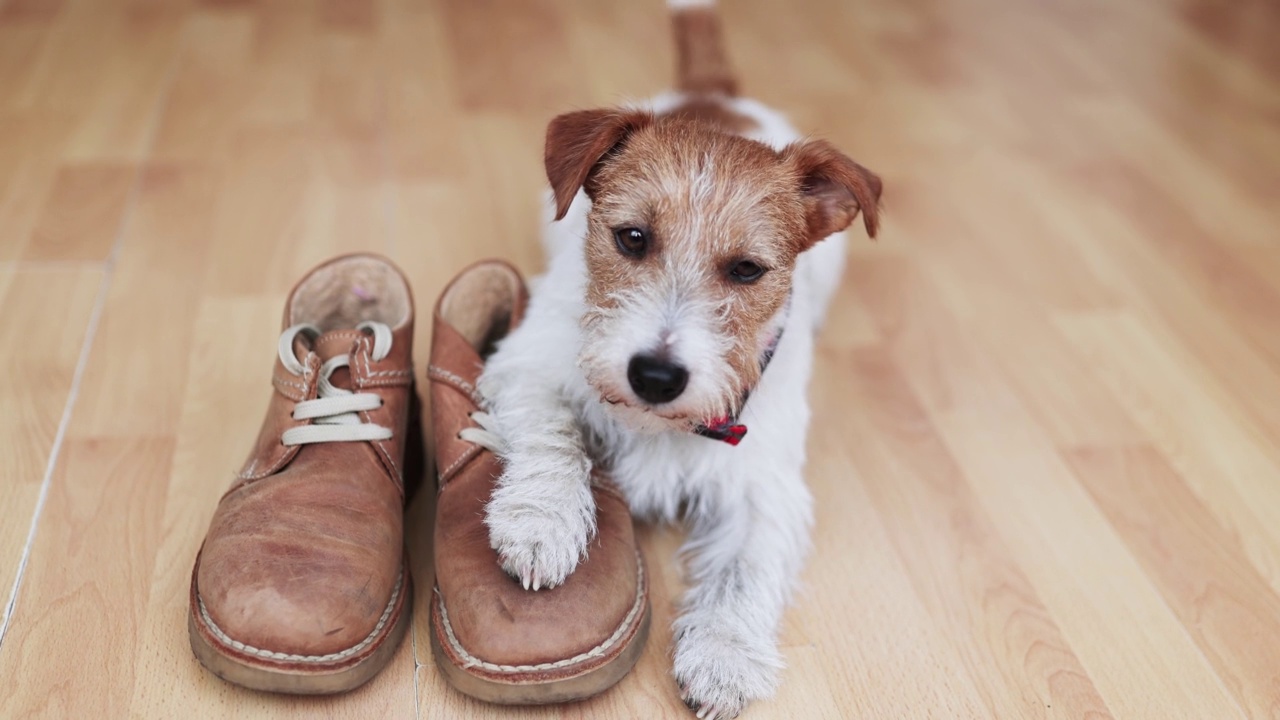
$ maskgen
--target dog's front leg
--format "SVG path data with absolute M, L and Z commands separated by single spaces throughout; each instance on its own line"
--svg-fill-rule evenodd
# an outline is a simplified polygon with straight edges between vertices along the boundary
M 798 477 L 769 486 L 756 496 L 749 487 L 745 496 L 694 522 L 690 538 L 682 552 L 688 553 L 692 586 L 684 598 L 683 611 L 675 623 L 674 674 L 686 704 L 702 718 L 733 718 L 751 701 L 771 696 L 783 665 L 776 638 L 779 624 L 807 549 L 811 499 L 803 483 Z
M 523 367 L 525 357 L 537 361 L 542 356 L 515 343 L 495 356 L 480 383 L 497 431 L 506 446 L 501 454 L 505 465 L 487 508 L 485 521 L 490 533 L 490 543 L 500 556 L 504 570 L 532 590 L 560 585 L 577 565 L 595 531 L 595 503 L 590 488 L 591 462 L 585 450 L 576 416 L 549 378 L 536 378 L 537 368 Z

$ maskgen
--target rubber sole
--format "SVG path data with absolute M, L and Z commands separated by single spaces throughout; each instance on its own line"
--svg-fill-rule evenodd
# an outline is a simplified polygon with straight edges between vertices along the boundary
M 257 649 L 230 639 L 214 624 L 204 610 L 195 581 L 199 565 L 198 557 L 191 583 L 188 619 L 189 640 L 195 657 L 208 670 L 225 681 L 254 690 L 276 693 L 302 695 L 328 695 L 350 691 L 369 681 L 388 664 L 403 640 L 410 625 L 413 589 L 406 558 L 399 587 L 389 603 L 380 627 L 354 649 L 324 656 L 297 656 Z
M 639 584 L 636 603 L 612 636 L 601 645 L 575 658 L 532 666 L 504 666 L 491 664 L 470 656 L 453 635 L 444 602 L 438 590 L 433 594 L 430 641 L 435 662 L 449 684 L 461 693 L 486 702 L 503 705 L 541 705 L 579 701 L 601 694 L 616 684 L 633 669 L 645 647 L 650 629 L 651 615 L 647 582 L 641 561 Z M 596 651 L 612 642 L 605 653 Z

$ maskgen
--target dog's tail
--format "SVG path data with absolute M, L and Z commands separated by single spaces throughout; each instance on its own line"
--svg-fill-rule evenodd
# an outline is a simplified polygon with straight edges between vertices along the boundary
M 677 54 L 677 88 L 684 92 L 696 94 L 715 94 L 732 97 L 738 93 L 737 81 L 732 71 L 724 46 L 720 18 L 713 0 L 666 0 L 671 13 Z

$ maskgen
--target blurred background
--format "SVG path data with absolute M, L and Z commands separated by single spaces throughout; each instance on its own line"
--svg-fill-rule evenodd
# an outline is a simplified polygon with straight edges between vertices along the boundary
M 1280 5 L 1272 0 L 724 0 L 719 8 L 743 92 L 787 113 L 800 129 L 831 141 L 885 179 L 885 227 L 874 244 L 855 231 L 844 285 L 819 343 L 808 476 L 818 504 L 815 549 L 781 636 L 788 665 L 778 697 L 749 707 L 746 718 L 1270 718 L 1280 716 Z M 430 661 L 421 592 L 414 637 L 375 681 L 339 699 L 276 698 L 233 688 L 200 669 L 188 649 L 184 614 L 191 565 L 209 517 L 259 429 L 285 293 L 305 270 L 339 252 L 370 249 L 392 257 L 415 283 L 420 372 L 427 356 L 431 308 L 442 285 L 469 261 L 495 255 L 539 273 L 543 130 L 553 114 L 664 92 L 675 73 L 667 8 L 658 0 L 0 0 L 0 689 L 0 717 L 685 717 L 669 672 L 670 621 L 681 580 L 670 559 L 681 533 L 646 527 L 642 536 L 654 577 L 654 630 L 638 669 L 607 694 L 581 705 L 523 710 L 488 708 L 448 690 Z M 410 507 L 409 547 L 420 588 L 430 587 L 430 497 Z

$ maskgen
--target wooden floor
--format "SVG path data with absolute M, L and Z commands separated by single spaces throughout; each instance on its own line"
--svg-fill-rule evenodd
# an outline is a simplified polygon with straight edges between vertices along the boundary
M 782 636 L 788 665 L 778 697 L 751 707 L 745 718 L 1129 718 L 1215 720 L 1280 717 L 1280 5 L 1271 0 L 821 0 L 725 0 L 723 12 L 745 91 L 787 111 L 802 128 L 831 139 L 885 178 L 887 221 L 879 243 L 856 242 L 813 378 L 809 477 L 817 499 L 816 547 Z M 499 254 L 537 273 L 542 131 L 554 113 L 663 91 L 674 70 L 662 2 L 442 0 L 0 0 L 0 603 L 0 718 L 506 717 L 449 691 L 431 661 L 420 594 L 413 638 L 375 681 L 346 697 L 298 700 L 247 693 L 201 671 L 186 645 L 185 596 L 193 556 L 218 498 L 247 452 L 265 409 L 283 295 L 302 272 L 334 253 L 363 248 L 390 254 L 413 279 L 420 318 L 416 364 L 425 366 L 431 306 L 444 282 L 469 260 Z M 643 531 L 655 577 L 655 630 L 638 669 L 607 695 L 581 705 L 509 713 L 521 717 L 684 717 L 668 667 L 677 532 Z M 410 545 L 419 582 L 430 579 L 430 503 L 410 508 Z

